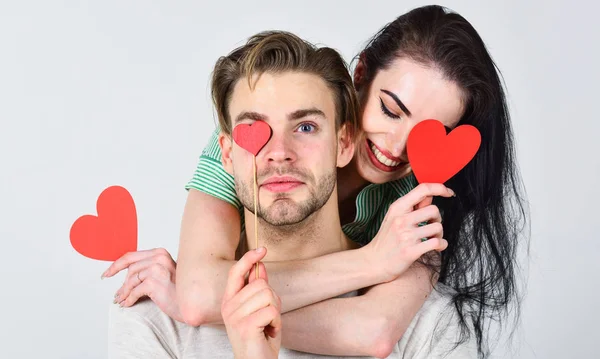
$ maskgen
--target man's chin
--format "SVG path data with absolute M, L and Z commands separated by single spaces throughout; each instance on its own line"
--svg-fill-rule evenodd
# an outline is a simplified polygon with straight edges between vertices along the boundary
M 307 217 L 304 213 L 305 211 L 296 203 L 288 198 L 289 199 L 276 199 L 262 214 L 262 219 L 271 225 L 276 226 L 284 226 L 293 225 L 302 222 Z

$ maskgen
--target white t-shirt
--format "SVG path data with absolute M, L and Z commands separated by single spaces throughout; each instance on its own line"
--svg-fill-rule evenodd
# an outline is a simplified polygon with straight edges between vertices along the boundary
M 109 319 L 109 358 L 234 358 L 224 325 L 210 325 L 195 327 L 173 320 L 165 314 L 150 300 L 144 300 L 128 308 L 122 308 L 115 304 L 111 304 Z M 433 291 L 413 320 L 400 341 L 396 345 L 388 358 L 406 359 L 445 358 L 477 358 L 475 337 L 471 335 L 469 340 L 450 352 L 458 338 L 459 328 L 456 313 L 450 304 L 449 289 L 438 282 L 437 289 Z M 281 348 L 279 358 L 343 358 L 312 354 Z

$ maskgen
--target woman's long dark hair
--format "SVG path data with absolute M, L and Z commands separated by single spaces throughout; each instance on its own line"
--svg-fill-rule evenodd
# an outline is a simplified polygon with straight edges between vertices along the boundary
M 475 158 L 458 174 L 445 184 L 456 192 L 457 198 L 436 198 L 434 202 L 443 214 L 444 236 L 450 245 L 442 254 L 441 267 L 437 267 L 440 282 L 454 289 L 452 301 L 461 325 L 461 341 L 472 335 L 476 336 L 480 358 L 489 355 L 488 340 L 489 321 L 501 321 L 511 314 L 519 313 L 520 299 L 517 281 L 517 248 L 521 238 L 520 233 L 527 221 L 523 191 L 515 159 L 515 151 L 509 113 L 502 84 L 496 66 L 478 33 L 464 17 L 439 6 L 425 6 L 410 11 L 387 25 L 372 38 L 360 56 L 366 72 L 359 91 L 367 91 L 377 72 L 388 67 L 400 56 L 441 71 L 447 79 L 456 83 L 464 91 L 466 110 L 459 123 L 477 126 L 482 136 L 481 146 Z M 511 305 L 515 306 L 515 313 L 511 313 Z

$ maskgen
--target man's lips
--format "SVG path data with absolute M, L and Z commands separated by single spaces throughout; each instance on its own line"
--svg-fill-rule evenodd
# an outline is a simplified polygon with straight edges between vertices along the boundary
M 260 187 L 272 192 L 288 192 L 304 184 L 303 182 L 293 177 L 287 176 L 281 177 L 272 177 L 266 180 L 262 183 Z

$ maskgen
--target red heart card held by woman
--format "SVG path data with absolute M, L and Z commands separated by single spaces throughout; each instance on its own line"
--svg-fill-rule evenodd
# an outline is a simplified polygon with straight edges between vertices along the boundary
M 462 125 L 458 126 L 446 135 L 446 129 L 440 121 L 429 119 L 419 123 L 410 131 L 407 141 L 407 153 L 410 164 L 418 183 L 439 183 L 443 184 L 455 175 L 473 159 L 481 144 L 481 136 L 476 127 L 469 125 Z
M 233 130 L 233 140 L 241 147 L 252 153 L 255 157 L 259 152 L 264 147 L 271 137 L 272 131 L 269 125 L 263 121 L 256 121 L 250 124 L 238 124 Z
M 97 199 L 97 216 L 91 215 L 84 215 L 78 218 L 73 224 L 70 231 L 70 241 L 74 249 L 84 256 L 95 260 L 114 261 L 128 252 L 137 250 L 137 217 L 135 204 L 130 194 L 125 188 L 118 186 L 111 186 L 103 191 Z

